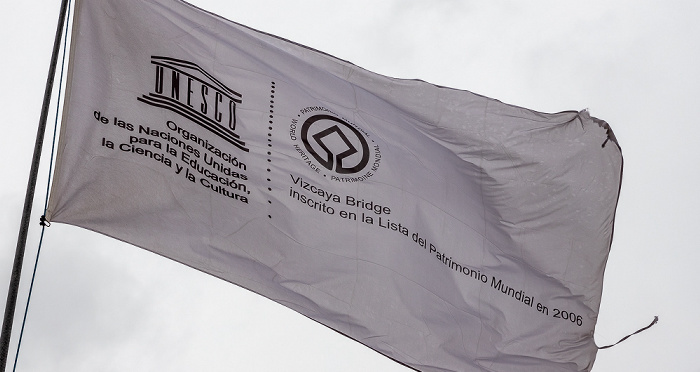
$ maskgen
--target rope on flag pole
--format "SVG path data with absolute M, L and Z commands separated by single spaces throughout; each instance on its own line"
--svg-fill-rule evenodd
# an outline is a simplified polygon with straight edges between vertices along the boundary
M 20 350 L 30 302 L 38 265 L 42 245 L 44 236 L 45 228 L 51 225 L 46 219 L 45 214 L 47 209 L 51 182 L 51 175 L 53 167 L 53 162 L 55 150 L 58 123 L 65 63 L 66 57 L 68 34 L 68 28 L 70 24 L 70 10 L 71 0 L 68 0 L 68 10 L 65 25 L 65 36 L 63 40 L 63 50 L 61 68 L 59 76 L 58 94 L 56 102 L 56 111 L 53 132 L 52 144 L 48 174 L 49 176 L 47 181 L 46 192 L 43 214 L 40 219 L 40 224 L 42 227 L 33 271 L 28 294 L 23 318 L 13 366 L 13 372 L 16 370 Z
M 6 366 L 19 286 L 25 250 L 38 171 L 41 155 L 46 125 L 59 52 L 68 5 L 68 0 L 62 0 L 52 54 L 39 123 L 32 160 L 20 227 L 18 237 L 12 272 L 10 280 L 0 340 L 0 371 L 4 371 Z

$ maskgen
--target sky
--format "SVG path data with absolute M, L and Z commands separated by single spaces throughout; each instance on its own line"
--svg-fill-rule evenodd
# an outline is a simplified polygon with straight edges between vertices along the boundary
M 700 297 L 700 254 L 696 232 L 699 224 L 700 140 L 696 111 L 700 93 L 700 3 L 693 1 L 565 1 L 555 0 L 509 1 L 427 0 L 369 1 L 196 0 L 193 4 L 242 24 L 318 49 L 380 74 L 403 78 L 417 78 L 436 84 L 463 89 L 537 111 L 550 112 L 586 109 L 612 126 L 624 156 L 624 175 L 595 339 L 599 346 L 610 344 L 651 322 L 658 315 L 658 325 L 612 348 L 599 351 L 593 372 L 700 371 L 697 361 Z M 409 371 L 401 365 L 288 309 L 238 287 L 130 245 L 76 227 L 55 224 L 46 231 L 18 364 L 17 371 L 230 371 Z M 9 280 L 60 1 L 4 3 L 0 43 L 0 121 L 0 284 Z M 46 141 L 33 212 L 9 362 L 13 362 L 40 232 L 38 222 L 44 203 L 51 140 Z M 52 125 L 56 110 L 55 96 L 49 116 Z M 7 285 L 1 284 L 0 298 L 6 298 Z

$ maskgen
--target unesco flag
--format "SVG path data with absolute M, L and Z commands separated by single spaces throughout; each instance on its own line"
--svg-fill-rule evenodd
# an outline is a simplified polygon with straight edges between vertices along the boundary
M 78 0 L 73 31 L 68 82 L 56 168 L 47 218 L 111 236 L 249 289 L 317 321 L 409 367 L 423 371 L 585 371 L 591 369 L 597 350 L 593 337 L 601 298 L 603 274 L 611 243 L 622 168 L 622 153 L 607 123 L 581 110 L 544 114 L 464 91 L 382 76 L 326 54 L 224 19 L 177 0 Z

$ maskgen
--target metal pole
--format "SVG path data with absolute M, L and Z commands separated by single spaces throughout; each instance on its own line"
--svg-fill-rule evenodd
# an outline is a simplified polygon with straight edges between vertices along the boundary
M 7 360 L 15 310 L 26 243 L 29 227 L 33 202 L 45 131 L 57 63 L 68 4 L 68 0 L 62 0 L 53 49 L 45 91 L 42 109 L 35 144 L 21 222 L 7 298 L 0 340 L 0 371 L 5 371 Z

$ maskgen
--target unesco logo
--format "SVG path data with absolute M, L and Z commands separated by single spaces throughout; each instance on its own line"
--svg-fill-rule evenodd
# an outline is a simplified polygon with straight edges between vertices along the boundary
M 137 98 L 137 100 L 152 106 L 172 111 L 190 120 L 245 152 L 250 151 L 237 132 L 237 108 L 242 102 L 242 95 L 226 86 L 195 63 L 170 57 L 158 56 L 151 56 L 151 62 L 155 79 L 151 85 L 152 91 Z
M 336 181 L 343 182 L 356 182 L 363 181 L 374 175 L 378 169 L 381 161 L 381 153 L 378 145 L 370 137 L 369 133 L 359 126 L 342 118 L 324 107 L 308 107 L 301 110 L 297 119 L 293 119 L 290 125 L 290 138 L 295 142 L 294 147 L 304 162 L 317 173 Z

